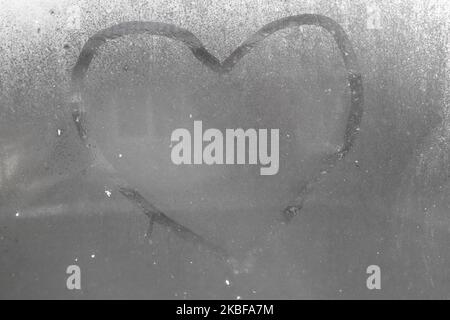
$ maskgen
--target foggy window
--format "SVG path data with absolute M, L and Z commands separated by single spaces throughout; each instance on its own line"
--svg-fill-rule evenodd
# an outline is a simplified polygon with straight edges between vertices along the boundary
M 232 0 L 228 1 L 184 0 L 70 0 L 1 0 L 0 13 L 0 299 L 245 299 L 448 299 L 450 290 L 450 178 L 449 40 L 450 0 L 371 1 L 367 0 Z

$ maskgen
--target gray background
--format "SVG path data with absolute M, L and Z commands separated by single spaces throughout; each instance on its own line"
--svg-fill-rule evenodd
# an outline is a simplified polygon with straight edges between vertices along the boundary
M 273 299 L 326 298 L 449 298 L 450 283 L 449 262 L 449 185 L 448 33 L 449 7 L 446 1 L 379 1 L 382 29 L 367 28 L 368 11 L 365 1 L 81 1 L 0 1 L 0 298 L 128 298 L 171 299 L 216 298 Z M 111 184 L 99 169 L 83 175 L 91 160 L 79 141 L 67 104 L 71 71 L 85 41 L 95 32 L 119 22 L 134 20 L 152 20 L 176 24 L 193 32 L 220 60 L 266 23 L 282 17 L 303 13 L 321 13 L 341 23 L 353 44 L 361 66 L 365 93 L 365 109 L 359 137 L 353 150 L 309 196 L 301 213 L 288 225 L 279 224 L 280 209 L 297 195 L 300 185 L 311 176 L 318 161 L 341 145 L 348 98 L 343 62 L 330 35 L 316 27 L 298 27 L 281 31 L 262 42 L 224 78 L 205 69 L 184 46 L 166 39 L 141 35 L 113 40 L 104 45 L 90 67 L 84 93 L 89 104 L 90 132 L 96 137 L 107 157 L 119 167 L 122 175 L 171 216 L 198 233 L 226 248 L 242 263 L 244 271 L 232 275 L 229 266 L 156 224 L 151 243 L 145 238 L 147 219 L 118 193 L 107 194 Z M 263 180 L 255 166 L 175 168 L 170 162 L 169 135 L 177 127 L 192 128 L 192 120 L 202 120 L 208 128 L 280 128 L 280 174 Z M 82 291 L 66 290 L 66 268 L 73 263 L 81 266 Z M 366 267 L 373 264 L 381 266 L 382 290 L 370 290 L 366 287 Z M 80 29 L 69 28 L 67 7 L 76 4 L 81 8 Z

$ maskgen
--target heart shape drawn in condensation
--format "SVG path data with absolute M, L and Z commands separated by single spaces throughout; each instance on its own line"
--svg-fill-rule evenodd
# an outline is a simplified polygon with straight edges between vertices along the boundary
M 350 102 L 343 146 L 338 151 L 324 158 L 322 166 L 318 172 L 300 188 L 298 198 L 293 200 L 293 203 L 285 208 L 282 216 L 285 222 L 290 221 L 299 211 L 307 194 L 312 190 L 314 185 L 323 179 L 325 173 L 332 169 L 338 161 L 346 155 L 352 147 L 359 129 L 363 111 L 363 89 L 361 75 L 355 54 L 351 44 L 344 30 L 332 19 L 322 15 L 312 14 L 302 14 L 279 19 L 267 24 L 251 36 L 237 48 L 222 62 L 208 52 L 199 39 L 187 30 L 170 24 L 158 22 L 124 22 L 102 30 L 91 36 L 85 44 L 72 71 L 72 93 L 70 103 L 73 110 L 72 114 L 79 136 L 92 153 L 96 163 L 113 175 L 118 189 L 129 200 L 138 205 L 150 219 L 148 235 L 155 221 L 170 228 L 183 238 L 206 248 L 219 256 L 229 261 L 230 257 L 222 248 L 218 247 L 170 218 L 148 201 L 135 189 L 130 186 L 116 175 L 112 164 L 108 162 L 87 132 L 85 122 L 88 109 L 82 98 L 83 82 L 91 62 L 99 47 L 108 40 L 134 34 L 147 34 L 167 37 L 184 43 L 201 63 L 213 71 L 222 74 L 230 72 L 235 65 L 255 46 L 270 35 L 282 29 L 304 25 L 312 25 L 324 28 L 332 35 L 341 53 L 347 73 L 348 84 L 350 89 Z

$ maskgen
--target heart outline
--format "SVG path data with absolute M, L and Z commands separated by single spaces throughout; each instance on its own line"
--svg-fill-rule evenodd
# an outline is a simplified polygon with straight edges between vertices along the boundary
M 105 158 L 99 149 L 88 136 L 85 125 L 87 109 L 82 97 L 83 82 L 91 62 L 100 46 L 108 40 L 115 39 L 126 35 L 147 33 L 151 35 L 163 36 L 184 43 L 201 63 L 213 71 L 222 74 L 230 72 L 237 63 L 259 43 L 277 31 L 295 26 L 310 25 L 322 27 L 332 35 L 341 53 L 347 73 L 347 78 L 350 90 L 350 103 L 343 145 L 337 152 L 330 155 L 324 159 L 323 167 L 319 170 L 319 174 L 308 180 L 300 190 L 300 196 L 295 200 L 296 204 L 288 206 L 282 211 L 285 222 L 289 222 L 301 209 L 306 196 L 313 189 L 314 185 L 323 179 L 323 174 L 334 168 L 337 162 L 345 157 L 352 147 L 360 127 L 363 111 L 363 88 L 362 79 L 356 55 L 349 39 L 342 27 L 331 18 L 316 14 L 301 14 L 278 19 L 266 24 L 248 38 L 239 46 L 222 62 L 209 52 L 195 35 L 186 29 L 174 25 L 161 22 L 154 22 L 132 21 L 120 23 L 99 31 L 89 38 L 83 47 L 71 74 L 71 93 L 69 104 L 72 108 L 72 116 L 80 138 L 91 151 L 95 160 L 107 168 L 115 177 L 115 181 L 119 190 L 125 197 L 139 206 L 150 219 L 150 228 L 155 220 L 156 221 L 174 230 L 183 238 L 188 239 L 197 244 L 202 245 L 220 257 L 230 262 L 230 256 L 223 250 L 167 216 L 141 196 L 139 192 L 131 187 L 127 187 L 127 183 L 116 176 L 113 167 Z

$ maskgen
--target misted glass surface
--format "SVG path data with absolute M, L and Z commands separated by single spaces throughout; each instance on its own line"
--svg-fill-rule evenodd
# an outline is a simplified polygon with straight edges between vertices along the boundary
M 449 51 L 448 38 L 450 7 L 447 1 L 349 1 L 239 0 L 227 1 L 115 1 L 0 0 L 0 299 L 38 298 L 92 299 L 103 298 L 188 299 L 311 299 L 450 298 L 450 166 Z M 214 70 L 197 56 L 192 46 L 161 35 L 135 34 L 111 36 L 98 47 L 76 96 L 71 74 L 88 39 L 101 30 L 128 21 L 154 21 L 174 25 L 191 32 L 216 59 L 215 67 L 262 27 L 278 19 L 308 13 L 329 17 L 345 31 L 356 57 L 362 80 L 363 115 L 350 150 L 330 165 L 325 165 L 345 146 L 354 91 L 349 82 L 349 70 L 342 57 L 348 54 L 324 27 L 291 24 L 251 46 L 251 50 L 228 71 Z M 278 171 L 272 175 L 261 175 L 261 144 L 257 145 L 257 164 L 250 164 L 250 137 L 244 151 L 245 164 L 175 164 L 171 155 L 177 142 L 172 139 L 173 130 L 184 128 L 192 134 L 192 157 L 195 152 L 194 121 L 202 121 L 203 133 L 211 128 L 223 134 L 223 155 L 226 159 L 226 130 L 254 129 L 260 142 L 262 129 L 268 129 L 268 155 L 276 150 L 270 143 L 270 129 L 279 129 Z M 381 269 L 381 288 L 370 288 L 368 267 L 375 265 Z M 71 288 L 69 266 L 77 266 L 81 273 L 81 288 Z M 285 208 L 298 205 L 290 217 Z

